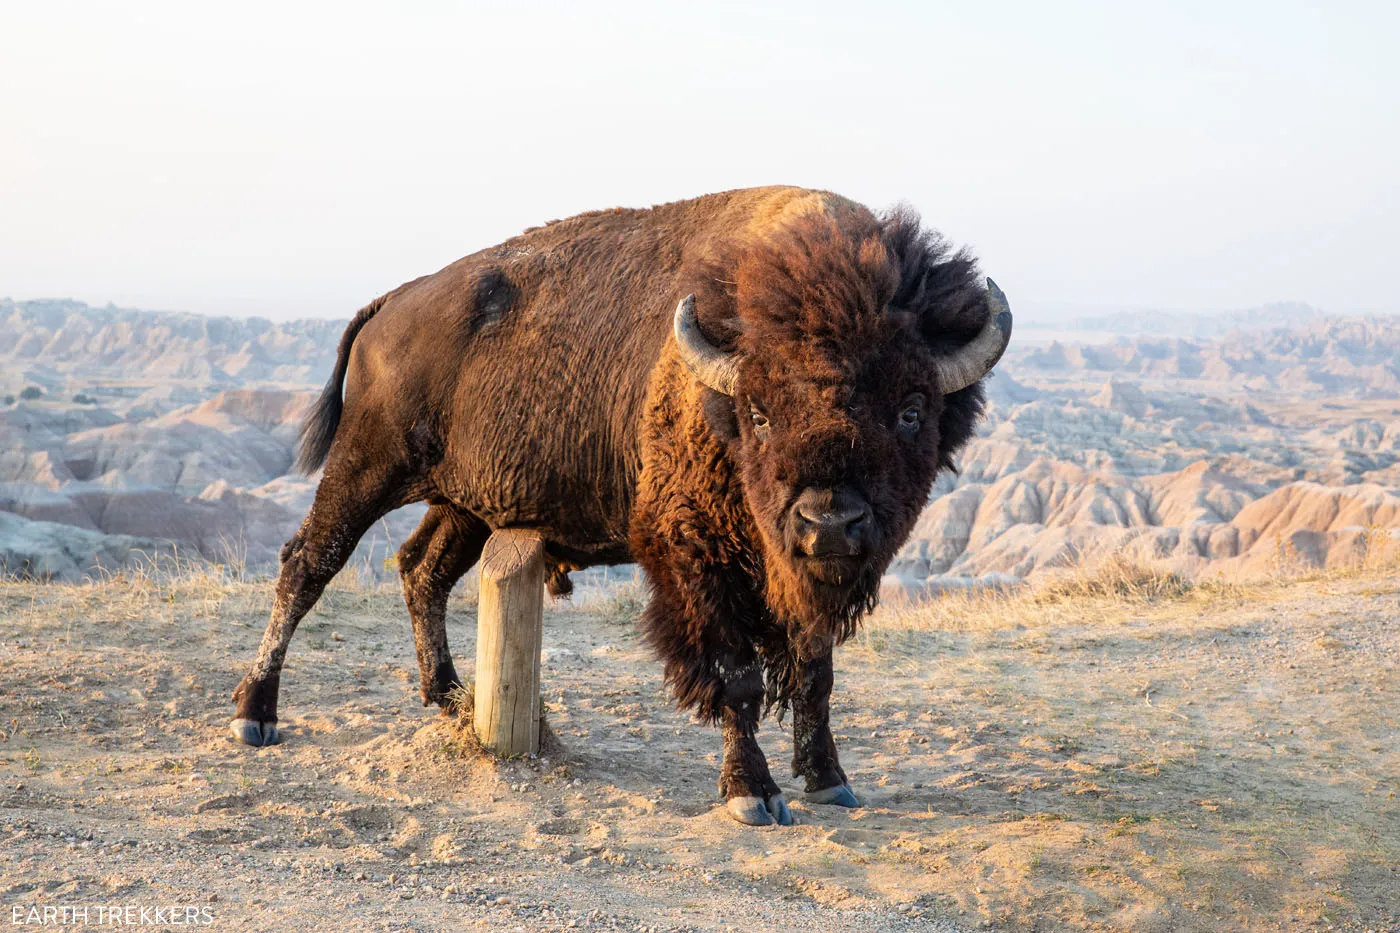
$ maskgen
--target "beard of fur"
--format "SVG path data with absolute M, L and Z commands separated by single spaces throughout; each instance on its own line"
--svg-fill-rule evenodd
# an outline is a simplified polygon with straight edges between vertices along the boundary
M 795 567 L 792 560 L 780 552 L 775 554 L 771 543 L 765 540 L 764 582 L 766 604 L 785 628 L 791 648 L 800 660 L 809 660 L 828 653 L 856 632 L 863 617 L 875 608 L 882 571 L 879 561 L 872 560 L 863 565 L 851 583 L 840 585 L 825 584 Z

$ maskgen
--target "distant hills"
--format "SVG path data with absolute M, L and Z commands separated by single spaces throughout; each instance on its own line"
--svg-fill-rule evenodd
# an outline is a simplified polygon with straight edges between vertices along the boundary
M 217 386 L 231 388 L 254 384 L 310 386 L 319 383 L 329 374 L 345 320 L 308 319 L 277 323 L 266 319 L 219 317 L 180 312 L 153 312 L 109 307 L 97 308 L 73 300 L 0 301 L 0 387 L 8 392 L 21 383 L 56 391 L 84 385 L 100 393 L 129 395 L 131 385 L 173 383 L 192 388 Z
M 1279 302 L 1248 309 L 1220 312 L 1178 312 L 1151 310 L 1122 311 L 1099 316 L 1082 316 L 1074 318 L 1068 325 L 1071 329 L 1126 336 L 1153 335 L 1200 339 L 1222 336 L 1235 330 L 1249 330 L 1302 327 L 1325 318 L 1325 313 L 1303 302 Z
M 1392 398 L 1400 394 L 1400 318 L 1320 318 L 1292 329 L 1231 330 L 1217 339 L 1140 335 L 1120 338 L 1107 343 L 1080 344 L 1058 341 L 1039 347 L 1013 348 L 1010 357 L 1022 366 L 1052 374 L 1092 377 L 1111 374 L 1152 380 L 1173 379 L 1215 385 L 1215 391 L 1292 392 L 1310 396 L 1339 395 L 1354 398 Z

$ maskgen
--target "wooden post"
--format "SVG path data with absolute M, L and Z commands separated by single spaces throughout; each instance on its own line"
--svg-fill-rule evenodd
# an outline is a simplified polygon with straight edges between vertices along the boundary
M 483 746 L 499 756 L 537 754 L 539 747 L 539 709 L 544 570 L 544 545 L 539 533 L 524 529 L 502 529 L 491 534 L 483 551 L 479 597 L 474 719 L 476 732 Z

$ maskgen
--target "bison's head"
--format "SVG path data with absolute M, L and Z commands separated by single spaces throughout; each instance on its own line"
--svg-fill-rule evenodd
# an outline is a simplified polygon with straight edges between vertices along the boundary
M 766 601 L 811 651 L 848 636 L 859 616 L 874 603 L 880 577 L 927 501 L 935 475 L 967 440 L 984 404 L 980 381 L 1000 358 L 1010 337 L 1011 316 L 1004 294 L 988 279 L 984 288 L 967 253 L 952 253 L 936 233 L 920 231 L 916 215 L 901 211 L 852 231 L 823 217 L 810 218 L 770 241 L 741 253 L 708 290 L 679 302 L 673 328 L 683 358 L 696 378 L 727 399 L 729 447 L 762 545 Z

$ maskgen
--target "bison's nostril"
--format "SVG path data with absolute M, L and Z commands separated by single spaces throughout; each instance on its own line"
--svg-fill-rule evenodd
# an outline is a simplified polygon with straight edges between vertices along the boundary
M 855 555 L 863 545 L 872 515 L 870 507 L 856 497 L 845 494 L 810 490 L 793 507 L 793 522 L 799 547 L 806 554 L 814 557 Z

